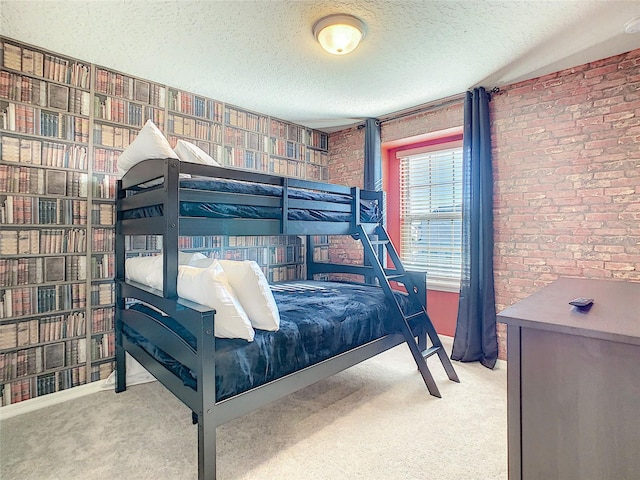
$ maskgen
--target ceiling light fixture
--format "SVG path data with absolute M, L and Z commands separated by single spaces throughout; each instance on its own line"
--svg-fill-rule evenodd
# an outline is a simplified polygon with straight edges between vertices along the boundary
M 354 50 L 365 36 L 366 32 L 366 26 L 363 21 L 351 15 L 345 14 L 334 14 L 322 18 L 315 23 L 313 27 L 313 33 L 316 39 L 326 51 L 332 54 L 339 55 L 347 54 Z
M 630 34 L 640 33 L 640 17 L 637 17 L 630 20 L 625 23 L 625 33 Z

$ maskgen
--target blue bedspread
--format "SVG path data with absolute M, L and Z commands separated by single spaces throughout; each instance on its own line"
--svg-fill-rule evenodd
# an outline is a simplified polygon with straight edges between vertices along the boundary
M 186 188 L 219 192 L 248 194 L 264 196 L 271 196 L 280 197 L 282 194 L 282 187 L 274 185 L 236 180 L 206 177 L 193 177 L 180 179 L 180 187 Z M 290 198 L 308 200 L 315 200 L 346 204 L 350 203 L 351 196 L 325 192 L 314 191 L 298 188 L 288 188 L 288 194 Z
M 253 343 L 237 339 L 215 339 L 216 353 L 216 396 L 218 401 L 232 396 L 301 369 L 390 333 L 399 332 L 397 313 L 385 296 L 381 288 L 356 284 L 332 282 L 301 281 L 278 284 L 272 287 L 281 318 L 280 330 L 276 332 L 257 330 Z M 195 374 L 154 346 L 136 332 L 125 326 L 124 333 L 132 341 L 140 345 L 179 376 L 185 384 L 195 388 L 196 384 Z M 172 318 L 164 317 L 144 305 L 138 304 L 131 307 L 149 314 L 172 328 L 195 348 L 195 338 Z M 399 300 L 405 306 L 405 313 L 412 313 L 417 310 L 407 306 L 408 296 L 398 293 Z M 414 335 L 425 333 L 424 324 L 412 324 Z
M 282 208 L 261 206 L 239 205 L 225 203 L 180 201 L 180 215 L 191 217 L 270 219 L 282 219 Z M 196 177 L 189 179 L 180 179 L 180 187 L 203 191 L 246 194 L 273 197 L 282 197 L 282 186 L 246 182 L 226 179 Z M 313 221 L 348 222 L 352 219 L 350 213 L 335 212 L 322 210 L 290 208 L 288 212 L 288 219 L 294 221 Z M 289 198 L 300 200 L 313 200 L 338 204 L 348 204 L 352 201 L 350 195 L 345 195 L 294 188 L 289 188 L 288 193 Z M 360 213 L 362 222 L 378 223 L 382 217 L 380 210 L 375 202 L 360 200 Z M 124 219 L 151 217 L 162 215 L 163 209 L 161 204 L 153 207 L 142 208 L 124 212 Z

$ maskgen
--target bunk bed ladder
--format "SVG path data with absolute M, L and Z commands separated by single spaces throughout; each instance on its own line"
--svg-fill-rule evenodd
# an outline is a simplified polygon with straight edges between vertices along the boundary
M 410 275 L 406 272 L 397 253 L 384 228 L 379 224 L 369 235 L 362 225 L 357 225 L 358 236 L 363 244 L 366 258 L 371 265 L 380 285 L 388 298 L 392 299 L 401 315 L 403 320 L 401 324 L 402 332 L 430 394 L 437 397 L 441 397 L 440 393 L 426 363 L 426 359 L 433 355 L 437 354 L 449 379 L 456 382 L 460 381 L 432 323 L 418 294 L 418 289 Z M 414 305 L 420 305 L 420 311 L 409 315 L 405 313 L 396 298 L 391 287 L 390 281 L 396 281 L 404 285 Z M 431 348 L 416 341 L 416 337 L 412 331 L 408 321 L 421 316 L 426 316 L 427 335 L 431 343 Z M 394 268 L 384 268 L 382 262 L 386 252 Z

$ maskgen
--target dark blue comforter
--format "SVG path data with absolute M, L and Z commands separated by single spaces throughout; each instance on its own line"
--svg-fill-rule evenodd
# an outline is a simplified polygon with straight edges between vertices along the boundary
M 232 396 L 301 369 L 390 333 L 399 332 L 398 315 L 379 287 L 345 283 L 304 281 L 278 284 L 272 287 L 281 318 L 280 330 L 276 332 L 257 330 L 253 343 L 237 339 L 215 339 L 216 353 L 216 396 L 218 401 Z M 196 384 L 195 374 L 154 346 L 143 337 L 125 326 L 124 333 L 132 341 L 140 345 L 179 376 L 185 384 L 195 388 Z M 138 304 L 130 307 L 144 312 L 165 323 L 191 344 L 195 349 L 195 338 L 177 322 L 169 317 L 164 317 L 144 305 Z M 405 307 L 405 314 L 418 311 L 407 306 L 408 296 L 398 293 L 397 297 Z M 415 335 L 423 334 L 425 330 L 423 324 L 411 324 Z
M 282 219 L 282 208 L 276 207 L 241 205 L 226 203 L 180 201 L 180 216 L 196 217 L 223 218 Z M 225 179 L 196 177 L 189 179 L 180 179 L 180 187 L 203 191 L 245 194 L 272 197 L 282 197 L 282 187 L 274 185 L 247 182 Z M 311 221 L 348 222 L 352 220 L 351 214 L 324 210 L 290 208 L 288 212 L 288 220 L 297 221 Z M 289 188 L 288 193 L 289 198 L 300 200 L 311 200 L 341 204 L 348 204 L 352 201 L 350 195 L 345 195 L 294 188 Z M 382 217 L 380 210 L 375 202 L 361 200 L 360 205 L 361 222 L 378 223 Z M 163 211 L 162 205 L 157 205 L 152 207 L 142 208 L 124 212 L 125 219 L 161 216 Z

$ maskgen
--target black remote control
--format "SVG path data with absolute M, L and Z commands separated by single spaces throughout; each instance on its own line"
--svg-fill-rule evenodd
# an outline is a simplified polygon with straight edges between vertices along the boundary
M 579 297 L 569 302 L 569 304 L 577 307 L 582 308 L 589 306 L 594 303 L 592 298 Z

